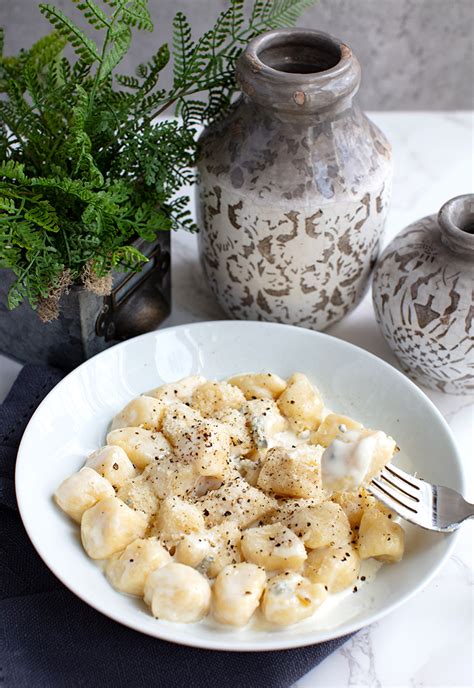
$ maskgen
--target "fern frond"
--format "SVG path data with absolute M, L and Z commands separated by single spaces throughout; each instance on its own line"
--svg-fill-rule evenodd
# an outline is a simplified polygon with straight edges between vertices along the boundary
M 189 99 L 179 99 L 176 110 L 176 114 L 181 117 L 186 127 L 200 124 L 204 121 L 204 115 L 206 108 L 206 103 L 202 101 Z
M 4 211 L 10 214 L 14 214 L 16 211 L 16 207 L 14 199 L 9 198 L 0 196 L 0 210 Z
M 32 63 L 28 62 L 25 67 L 23 72 L 24 76 L 25 84 L 27 90 L 31 98 L 32 103 L 35 108 L 38 108 L 41 100 L 41 89 L 39 81 L 38 71 Z
M 208 96 L 208 102 L 203 114 L 202 119 L 205 123 L 216 121 L 223 113 L 227 111 L 230 105 L 234 89 L 216 88 L 210 90 Z
M 122 25 L 119 30 L 118 30 L 112 34 L 113 45 L 106 53 L 99 69 L 98 81 L 102 81 L 109 76 L 115 67 L 120 63 L 127 52 L 130 46 L 132 34 L 129 25 Z
M 58 232 L 60 228 L 59 223 L 59 219 L 55 210 L 47 200 L 43 200 L 29 209 L 25 213 L 25 218 L 46 231 L 51 232 Z
M 0 176 L 8 179 L 20 182 L 24 182 L 27 178 L 24 172 L 25 165 L 21 163 L 11 160 L 8 160 L 0 162 Z
M 65 58 L 57 57 L 50 62 L 48 69 L 48 79 L 51 89 L 60 89 L 66 85 L 69 81 L 71 76 L 71 67 L 69 61 Z
M 231 0 L 231 12 L 230 29 L 230 33 L 233 39 L 237 39 L 238 33 L 244 23 L 244 10 L 245 0 Z
M 250 20 L 250 24 L 253 25 L 260 21 L 265 21 L 271 9 L 274 0 L 255 0 L 252 10 Z
M 146 0 L 131 0 L 131 2 L 126 3 L 122 2 L 121 17 L 122 21 L 126 22 L 128 25 L 138 29 L 152 32 L 154 27 L 148 10 Z
M 52 31 L 51 33 L 39 39 L 27 52 L 27 64 L 34 64 L 36 69 L 39 71 L 48 64 L 62 52 L 68 41 L 57 31 Z
M 67 39 L 83 62 L 90 64 L 96 61 L 101 61 L 96 45 L 76 24 L 59 9 L 52 5 L 44 3 L 40 3 L 39 7 L 40 11 L 63 37 Z
M 91 70 L 91 63 L 80 59 L 76 62 L 75 62 L 72 68 L 71 80 L 75 83 L 79 83 L 82 84 L 89 78 Z
M 90 184 L 79 180 L 73 180 L 68 178 L 50 177 L 45 178 L 39 177 L 35 177 L 30 180 L 30 184 L 32 188 L 40 188 L 60 191 L 67 195 L 74 197 L 86 204 L 100 205 L 98 195 L 90 189 Z
M 12 310 L 18 307 L 27 296 L 28 294 L 26 287 L 17 280 L 10 287 L 8 294 L 7 301 L 8 310 Z
M 97 30 L 109 28 L 111 24 L 109 18 L 101 8 L 92 0 L 72 0 L 90 25 Z
M 116 74 L 115 77 L 117 81 L 121 86 L 135 90 L 140 88 L 140 82 L 138 78 L 132 76 L 126 75 Z
M 166 101 L 166 95 L 167 95 L 165 90 L 159 90 L 161 91 L 156 91 L 150 95 L 146 95 L 140 102 L 140 108 L 142 108 L 144 112 L 148 114 L 151 111 L 158 105 Z
M 116 249 L 113 253 L 112 258 L 112 266 L 115 267 L 123 266 L 133 270 L 148 262 L 149 259 L 134 246 L 127 245 Z
M 153 56 L 149 62 L 144 65 L 140 65 L 143 67 L 142 72 L 145 76 L 144 81 L 141 87 L 141 94 L 147 94 L 156 86 L 160 73 L 168 63 L 170 58 L 169 48 L 167 44 L 163 44 Z
M 193 56 L 193 44 L 191 27 L 186 17 L 182 12 L 178 12 L 175 16 L 173 22 L 173 40 L 174 56 L 173 71 L 175 83 L 179 84 L 183 83 L 187 71 Z
M 77 99 L 72 111 L 72 119 L 70 127 L 70 134 L 65 140 L 63 145 L 66 153 L 71 160 L 72 166 L 72 177 L 75 178 L 80 174 L 82 178 L 95 186 L 102 186 L 104 181 L 103 176 L 97 166 L 91 153 L 92 147 L 91 141 L 86 129 L 89 112 L 90 102 L 89 94 L 81 86 L 77 86 Z
M 273 0 L 271 5 L 265 13 L 264 20 L 267 24 L 273 28 L 283 28 L 290 25 L 293 25 L 303 11 L 307 9 L 314 4 L 314 0 Z

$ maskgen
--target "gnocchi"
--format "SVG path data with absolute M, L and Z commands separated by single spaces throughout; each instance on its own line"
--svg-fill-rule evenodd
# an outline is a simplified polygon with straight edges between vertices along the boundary
M 218 575 L 222 569 L 231 564 L 241 563 L 241 532 L 236 523 L 230 520 L 212 528 L 190 533 L 182 538 L 176 548 L 175 557 L 177 561 L 194 567 L 212 578 Z
M 206 382 L 206 379 L 202 376 L 197 375 L 187 377 L 175 382 L 164 384 L 147 392 L 146 395 L 159 400 L 163 400 L 166 403 L 179 401 L 185 403 L 189 403 L 194 392 L 199 386 Z
M 157 569 L 148 576 L 146 583 L 146 590 L 145 599 L 151 607 L 152 613 L 155 618 L 182 623 L 189 623 L 199 621 L 208 613 L 211 600 L 211 590 L 208 580 L 194 568 L 178 563 L 171 562 L 163 567 Z
M 324 501 L 318 504 L 308 504 L 296 505 L 294 509 L 290 509 L 286 517 L 282 518 L 282 522 L 301 538 L 307 548 L 312 549 L 326 546 L 343 544 L 351 540 L 351 530 L 348 518 L 341 507 L 337 504 L 330 501 Z
M 135 467 L 128 457 L 125 451 L 120 446 L 104 446 L 89 455 L 84 466 L 90 467 L 111 483 L 114 489 L 121 487 L 124 483 L 138 475 Z
M 225 567 L 217 577 L 212 590 L 212 606 L 213 614 L 216 620 L 224 624 L 241 627 L 247 624 L 258 606 L 266 584 L 266 577 L 265 570 L 254 564 L 243 562 L 238 564 Z
M 322 451 L 320 447 L 312 447 L 308 445 L 300 445 L 292 449 L 287 449 L 276 447 L 269 450 L 258 477 L 257 486 L 263 490 L 280 496 L 309 498 L 315 495 L 322 489 L 319 468 Z
M 391 514 L 384 513 L 375 507 L 373 507 L 364 512 L 360 523 L 358 535 L 358 551 L 362 559 L 373 557 L 381 561 L 392 563 L 399 561 L 402 557 L 404 552 L 404 532 L 402 527 L 391 518 Z
M 240 409 L 245 401 L 245 396 L 239 388 L 228 383 L 207 381 L 198 387 L 193 393 L 191 402 L 193 407 L 199 410 L 204 417 L 215 417 L 218 413 L 229 410 L 236 410 Z
M 224 477 L 228 466 L 230 453 L 230 436 L 224 425 L 214 420 L 202 418 L 199 413 L 194 412 L 186 406 L 180 408 L 174 405 L 165 412 L 163 423 L 163 431 L 173 447 L 176 454 L 182 462 L 192 464 L 199 475 L 213 477 Z
M 311 435 L 311 441 L 315 444 L 320 445 L 325 448 L 329 446 L 334 439 L 339 438 L 342 434 L 348 430 L 358 430 L 362 429 L 362 425 L 358 422 L 350 418 L 350 417 L 338 414 L 330 413 L 324 419 L 317 430 Z
M 118 591 L 137 596 L 143 596 L 146 578 L 152 571 L 170 562 L 171 556 L 156 537 L 134 540 L 122 551 L 111 556 L 105 568 L 105 573 L 109 581 Z
M 177 496 L 171 496 L 163 500 L 160 506 L 156 519 L 154 527 L 154 531 L 158 533 L 165 544 L 169 547 L 174 547 L 187 534 L 194 532 L 198 532 L 204 529 L 204 519 L 201 511 L 193 504 Z
M 366 490 L 371 479 L 392 457 L 396 449 L 395 441 L 383 432 L 371 430 L 349 417 L 327 411 L 318 390 L 303 373 L 294 373 L 287 381 L 272 373 L 249 373 L 214 382 L 198 375 L 164 384 L 129 402 L 113 419 L 104 445 L 85 458 L 85 466 L 65 480 L 53 495 L 58 506 L 80 526 L 82 546 L 90 559 L 101 560 L 106 579 L 118 591 L 143 598 L 155 618 L 178 623 L 196 623 L 210 614 L 218 623 L 235 628 L 246 626 L 257 614 L 273 626 L 292 625 L 314 615 L 327 597 L 345 590 L 357 590 L 364 580 L 365 559 L 391 563 L 399 561 L 404 553 L 404 532 L 391 513 Z
M 150 430 L 160 430 L 162 420 L 166 406 L 163 401 L 144 395 L 133 400 L 120 412 L 112 419 L 111 430 L 119 429 L 127 427 L 133 427 L 142 426 Z
M 286 416 L 297 431 L 304 431 L 317 429 L 322 419 L 322 414 L 324 406 L 320 395 L 316 388 L 312 385 L 306 376 L 300 373 L 295 373 L 288 381 L 287 386 L 278 399 L 278 406 L 282 414 Z
M 115 495 L 112 485 L 91 468 L 87 467 L 83 467 L 79 472 L 74 474 L 65 480 L 57 489 L 54 496 L 56 502 L 61 509 L 77 522 L 80 523 L 83 513 L 102 499 Z
M 84 549 L 92 559 L 106 559 L 116 552 L 122 550 L 135 539 L 143 537 L 146 531 L 147 521 L 145 514 L 140 511 L 135 511 L 129 507 L 121 500 L 115 496 L 100 500 L 83 514 L 81 521 L 81 538 Z
M 291 570 L 299 570 L 307 557 L 306 549 L 302 541 L 288 528 L 279 523 L 244 530 L 242 537 L 241 549 L 244 559 L 260 566 L 268 571 Z
M 269 580 L 264 593 L 262 603 L 262 611 L 266 620 L 273 624 L 280 626 L 291 625 L 312 615 L 327 597 L 327 593 L 323 585 L 311 581 L 294 572 L 285 572 L 274 577 Z
M 128 457 L 138 469 L 143 469 L 150 463 L 156 459 L 162 458 L 171 453 L 171 446 L 161 432 L 149 430 L 142 427 L 128 427 L 114 430 L 107 435 L 107 444 L 120 447 L 124 450 Z
M 330 593 L 335 593 L 352 586 L 357 580 L 360 569 L 360 558 L 357 549 L 349 543 L 342 546 L 331 546 L 313 550 L 309 552 L 304 571 L 307 578 L 313 582 L 323 584 Z
M 277 375 L 270 373 L 261 373 L 259 374 L 246 374 L 233 377 L 228 382 L 241 390 L 247 400 L 262 399 L 271 399 L 276 400 L 285 389 L 287 382 Z

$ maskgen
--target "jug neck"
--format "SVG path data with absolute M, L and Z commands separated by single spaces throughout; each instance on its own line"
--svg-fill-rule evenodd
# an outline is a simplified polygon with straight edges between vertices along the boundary
M 438 216 L 438 221 L 441 235 L 441 239 L 446 246 L 453 251 L 466 257 L 474 258 L 474 194 L 465 194 L 451 199 L 444 204 L 439 211 Z
M 243 92 L 251 101 L 283 118 L 311 116 L 316 119 L 324 119 L 327 113 L 334 114 L 350 108 L 352 100 L 360 85 L 360 64 L 349 47 L 329 34 L 309 29 L 295 28 L 274 30 L 253 39 L 238 60 L 236 76 Z

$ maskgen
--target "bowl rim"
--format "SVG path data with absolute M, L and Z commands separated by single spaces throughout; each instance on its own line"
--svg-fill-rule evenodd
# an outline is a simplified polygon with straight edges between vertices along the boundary
M 134 623 L 128 621 L 105 605 L 93 603 L 83 595 L 76 591 L 57 567 L 51 564 L 43 554 L 41 545 L 30 527 L 30 517 L 22 491 L 22 479 L 24 447 L 34 418 L 41 408 L 47 404 L 49 397 L 65 384 L 83 368 L 89 365 L 91 360 L 107 356 L 112 349 L 133 346 L 137 340 L 159 337 L 163 333 L 170 333 L 177 330 L 219 327 L 223 326 L 232 328 L 261 327 L 283 330 L 299 330 L 303 337 L 307 335 L 336 340 L 343 348 L 359 350 L 366 356 L 390 370 L 391 374 L 403 379 L 415 395 L 428 405 L 446 431 L 452 446 L 452 457 L 459 474 L 460 490 L 464 494 L 466 482 L 462 460 L 452 430 L 439 410 L 423 390 L 399 370 L 383 359 L 357 345 L 329 334 L 285 324 L 254 321 L 217 320 L 213 321 L 201 321 L 158 329 L 121 342 L 93 356 L 65 375 L 50 391 L 37 407 L 24 430 L 18 449 L 15 470 L 15 489 L 18 507 L 21 519 L 31 543 L 42 560 L 48 568 L 69 590 L 86 604 L 107 617 L 131 629 L 146 635 L 185 646 L 218 651 L 245 652 L 276 651 L 310 646 L 352 634 L 361 629 L 376 622 L 401 606 L 429 584 L 448 560 L 455 546 L 461 529 L 441 535 L 448 540 L 445 551 L 430 572 L 409 591 L 391 604 L 370 615 L 370 622 L 347 622 L 338 627 L 316 631 L 319 637 L 314 641 L 314 632 L 308 630 L 308 638 L 297 636 L 293 638 L 279 639 L 277 635 L 272 636 L 270 642 L 253 642 L 251 646 L 239 643 L 238 633 L 220 638 L 213 639 L 201 638 L 197 635 L 183 638 L 175 628 L 181 626 L 165 622 L 156 625 L 156 632 L 140 628 Z

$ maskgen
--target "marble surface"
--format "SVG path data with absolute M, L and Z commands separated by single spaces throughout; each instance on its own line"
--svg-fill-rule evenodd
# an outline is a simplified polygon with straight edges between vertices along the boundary
M 414 599 L 376 624 L 362 630 L 330 657 L 300 680 L 295 688 L 338 688 L 344 686 L 355 688 L 435 688 L 468 688 L 474 684 L 473 660 L 474 634 L 473 557 L 474 521 L 465 523 L 453 555 L 438 576 Z M 472 149 L 474 126 L 473 115 L 469 113 L 399 113 L 379 112 L 371 115 L 388 137 L 394 147 L 395 169 L 392 207 L 387 225 L 386 242 L 414 219 L 435 212 L 445 200 L 458 194 L 472 192 Z M 197 260 L 196 237 L 182 233 L 173 236 L 173 313 L 162 327 L 189 322 L 224 318 L 208 289 Z M 464 459 L 468 499 L 474 502 L 474 398 L 447 395 L 425 390 L 444 415 L 452 429 Z M 349 341 L 370 351 L 396 366 L 396 361 L 378 331 L 369 293 L 356 310 L 328 331 L 332 335 Z M 0 400 L 4 397 L 20 369 L 19 364 L 0 356 Z

